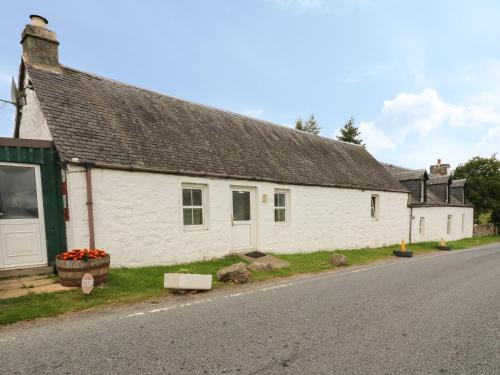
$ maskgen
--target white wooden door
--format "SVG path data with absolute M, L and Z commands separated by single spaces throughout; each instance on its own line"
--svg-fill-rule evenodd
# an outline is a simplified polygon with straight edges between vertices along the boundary
M 233 250 L 238 251 L 253 249 L 255 248 L 255 221 L 253 209 L 254 205 L 254 188 L 233 187 L 231 190 L 232 213 L 231 218 L 231 238 Z
M 0 167 L 0 268 L 14 268 L 47 264 L 47 258 L 44 223 L 40 171 L 39 166 L 26 164 L 6 163 L 1 162 Z

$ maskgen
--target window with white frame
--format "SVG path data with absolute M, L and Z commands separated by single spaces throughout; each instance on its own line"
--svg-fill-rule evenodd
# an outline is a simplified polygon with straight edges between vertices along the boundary
M 375 220 L 378 220 L 379 216 L 379 196 L 377 195 L 372 195 L 371 198 L 371 218 Z
M 462 214 L 462 218 L 461 225 L 462 233 L 466 232 L 465 231 L 465 214 Z
M 276 190 L 274 194 L 274 221 L 278 223 L 287 223 L 288 219 L 289 192 L 284 190 Z
M 424 182 L 423 180 L 419 182 L 421 183 L 420 188 L 421 192 L 420 193 L 420 201 L 423 202 L 425 201 L 425 180 Z
M 205 187 L 200 185 L 182 185 L 182 195 L 183 225 L 186 227 L 205 227 Z
M 447 234 L 451 234 L 452 232 L 452 215 L 448 215 L 447 218 Z
M 424 235 L 425 233 L 425 217 L 420 217 L 419 224 L 419 233 L 420 235 Z

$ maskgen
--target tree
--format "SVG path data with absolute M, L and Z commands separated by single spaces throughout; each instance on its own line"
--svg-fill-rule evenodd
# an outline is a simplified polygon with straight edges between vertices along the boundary
M 353 117 L 351 115 L 351 118 L 344 124 L 343 128 L 340 129 L 340 135 L 337 136 L 337 139 L 341 141 L 352 143 L 365 146 L 362 142 L 363 142 L 361 138 L 359 138 L 361 134 L 360 130 L 355 126 L 355 121 Z
M 307 121 L 303 122 L 304 121 L 300 118 L 299 117 L 296 121 L 295 129 L 313 134 L 318 135 L 320 134 L 321 128 L 317 122 L 317 121 L 312 113 Z
M 482 214 L 488 213 L 491 214 L 491 220 L 495 225 L 500 225 L 500 161 L 496 157 L 494 153 L 490 158 L 474 157 L 465 163 L 460 165 L 452 172 L 452 179 L 467 179 L 467 197 L 470 202 L 474 204 L 474 211 L 476 220 Z

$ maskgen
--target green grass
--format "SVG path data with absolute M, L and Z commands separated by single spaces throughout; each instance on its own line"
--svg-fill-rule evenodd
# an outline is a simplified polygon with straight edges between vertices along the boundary
M 87 300 L 80 290 L 59 293 L 33 294 L 4 300 L 0 300 L 0 324 L 9 324 L 19 321 L 37 318 L 55 316 L 70 312 L 99 307 L 165 297 L 171 293 L 163 288 L 163 273 L 168 272 L 175 272 L 179 271 L 215 275 L 218 269 L 242 261 L 238 256 L 229 256 L 222 259 L 170 266 L 165 266 L 134 268 L 115 268 L 110 270 L 109 279 L 103 288 L 96 287 Z M 261 281 L 298 274 L 322 272 L 333 269 L 329 261 L 334 251 L 319 251 L 314 253 L 300 254 L 280 254 L 279 257 L 289 262 L 291 267 L 270 271 L 254 271 L 252 275 L 254 281 Z M 351 250 L 337 250 L 336 252 L 347 256 L 349 265 L 360 265 L 392 257 L 392 251 L 398 246 L 394 245 L 380 248 Z M 494 242 L 500 242 L 500 236 L 488 236 L 490 237 L 471 238 L 447 243 L 454 249 L 461 249 Z M 436 241 L 414 244 L 407 246 L 417 255 L 435 251 Z M 219 288 L 227 284 L 219 283 L 214 276 L 213 288 Z

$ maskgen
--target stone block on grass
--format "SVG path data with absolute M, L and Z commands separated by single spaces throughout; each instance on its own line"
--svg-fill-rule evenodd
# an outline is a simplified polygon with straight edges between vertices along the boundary
M 251 281 L 251 274 L 249 269 L 247 265 L 243 262 L 239 262 L 230 266 L 222 268 L 217 272 L 217 277 L 219 281 L 226 282 L 232 282 L 236 284 L 243 284 Z
M 331 259 L 330 261 L 332 265 L 337 267 L 340 266 L 346 266 L 347 264 L 347 258 L 345 255 L 339 254 L 334 254 Z

